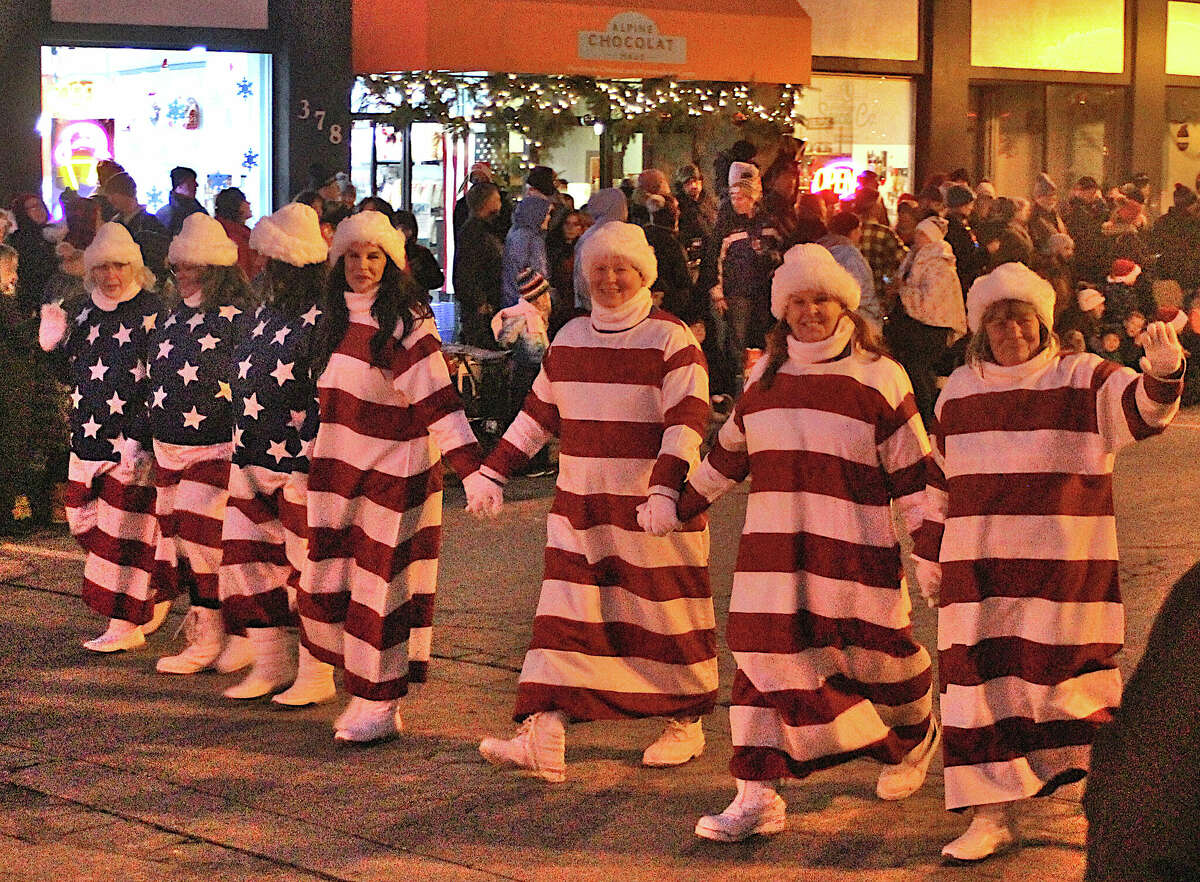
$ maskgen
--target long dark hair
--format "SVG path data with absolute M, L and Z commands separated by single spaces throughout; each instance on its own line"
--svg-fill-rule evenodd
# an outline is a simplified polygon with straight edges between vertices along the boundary
M 400 339 L 405 338 L 417 322 L 433 316 L 428 291 L 417 284 L 409 273 L 399 268 L 388 255 L 371 314 L 380 326 L 370 339 L 372 365 L 384 369 L 388 367 L 388 357 L 393 346 L 395 329 L 400 325 Z M 339 258 L 329 273 L 327 285 L 321 308 L 322 312 L 313 334 L 313 376 L 319 377 L 343 339 L 349 327 L 349 313 L 344 296 L 349 287 L 345 275 L 345 256 Z
M 301 266 L 297 266 L 277 259 L 270 259 L 258 279 L 261 301 L 274 306 L 289 316 L 298 316 L 308 307 L 321 301 L 327 288 L 328 268 L 324 261 Z
M 229 266 L 212 265 L 205 267 L 200 279 L 203 293 L 199 309 L 209 311 L 229 304 L 245 310 L 256 304 L 254 294 L 243 270 L 236 263 Z M 173 275 L 168 279 L 164 289 L 164 300 L 173 306 L 183 300 Z
M 787 338 L 791 329 L 785 321 L 780 320 L 766 334 L 766 352 L 763 356 L 768 360 L 761 381 L 764 389 L 770 388 L 779 370 L 786 361 L 788 356 Z M 852 347 L 868 355 L 871 361 L 890 355 L 878 332 L 856 312 L 844 309 L 842 315 L 849 319 L 855 327 L 851 340 Z

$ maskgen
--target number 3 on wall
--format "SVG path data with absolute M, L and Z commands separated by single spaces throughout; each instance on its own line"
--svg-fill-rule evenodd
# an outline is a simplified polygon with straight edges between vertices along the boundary
M 327 114 L 324 109 L 313 109 L 308 99 L 302 98 L 299 102 L 300 106 L 297 118 L 301 120 L 306 120 L 311 118 L 316 120 L 316 130 L 321 131 L 325 130 L 324 122 Z M 333 124 L 328 129 L 328 141 L 333 144 L 340 144 L 343 140 L 343 134 L 341 125 Z

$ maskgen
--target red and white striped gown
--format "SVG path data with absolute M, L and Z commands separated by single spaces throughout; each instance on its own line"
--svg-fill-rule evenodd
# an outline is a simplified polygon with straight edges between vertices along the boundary
M 425 682 L 431 650 L 433 608 L 442 526 L 443 455 L 461 477 L 473 472 L 479 464 L 479 449 L 449 375 L 433 318 L 418 319 L 403 340 L 393 339 L 385 366 L 372 366 L 369 341 L 379 326 L 370 313 L 375 294 L 345 293 L 351 324 L 318 381 L 320 424 L 311 455 L 307 494 L 309 546 L 297 600 L 304 644 L 315 658 L 344 668 L 347 692 L 371 700 L 389 700 L 406 695 L 409 683 Z
M 853 326 L 844 318 L 832 338 L 806 345 L 789 337 L 789 355 L 768 390 L 757 377 L 746 389 L 708 456 L 690 479 L 680 505 L 681 517 L 702 509 L 747 476 L 752 480 L 731 597 L 726 640 L 738 666 L 731 692 L 732 774 L 743 781 L 798 777 L 863 756 L 895 765 L 925 737 L 931 719 L 932 684 L 930 655 L 912 636 L 909 600 L 889 503 L 895 501 L 910 533 L 923 524 L 929 447 L 906 372 L 891 359 L 872 357 L 848 348 Z
M 529 648 L 520 675 L 514 716 L 518 721 L 535 712 L 558 710 L 574 721 L 664 716 L 697 717 L 713 709 L 717 687 L 715 619 L 707 568 L 709 541 L 706 521 L 694 520 L 678 532 L 660 538 L 646 533 L 637 524 L 636 509 L 653 487 L 675 498 L 697 456 L 709 412 L 707 370 L 699 345 L 683 323 L 665 312 L 650 309 L 646 291 L 646 308 L 629 328 L 609 332 L 597 330 L 590 315 L 571 320 L 556 335 L 522 410 L 485 464 L 485 473 L 504 480 L 556 434 L 561 443 L 555 499 L 548 518 L 544 576 Z
M 1017 366 L 960 367 L 951 377 L 936 406 L 937 446 L 930 491 L 932 519 L 918 538 L 916 553 L 943 566 L 939 616 L 939 652 L 947 808 L 955 809 L 1046 794 L 1086 773 L 1094 732 L 1110 719 L 1121 697 L 1121 679 L 1114 657 L 1123 645 L 1124 615 L 1118 584 L 1118 555 L 1111 480 L 1115 452 L 1130 443 L 1160 433 L 1176 415 L 1182 382 L 1156 380 L 1090 354 L 1064 355 L 1048 350 Z

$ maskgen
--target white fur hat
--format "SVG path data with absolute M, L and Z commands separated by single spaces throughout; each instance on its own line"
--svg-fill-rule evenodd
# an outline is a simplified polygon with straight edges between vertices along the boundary
M 635 224 L 610 222 L 592 229 L 583 243 L 578 259 L 586 276 L 595 260 L 608 255 L 616 255 L 628 258 L 639 272 L 646 287 L 652 286 L 658 275 L 658 267 L 655 253 L 647 241 L 643 229 Z
M 407 269 L 404 235 L 392 226 L 387 217 L 380 212 L 368 210 L 350 216 L 342 221 L 336 229 L 329 253 L 330 258 L 335 262 L 355 243 L 367 243 L 380 247 L 402 271 Z
M 926 218 L 916 225 L 915 231 L 925 233 L 932 242 L 944 241 L 948 226 L 947 220 L 940 217 L 932 216 Z
M 184 220 L 181 231 L 170 243 L 167 260 L 171 264 L 185 263 L 201 266 L 231 266 L 237 262 L 238 253 L 236 245 L 231 241 L 219 221 L 201 212 L 195 212 Z
M 1008 262 L 1002 264 L 991 272 L 978 278 L 972 285 L 967 295 L 966 302 L 969 329 L 974 333 L 979 333 L 984 314 L 991 305 L 1002 300 L 1015 300 L 1028 303 L 1033 306 L 1038 317 L 1046 328 L 1053 328 L 1055 292 L 1051 284 L 1022 263 Z
M 848 310 L 856 310 L 860 304 L 861 290 L 859 284 L 835 259 L 830 251 L 821 245 L 808 243 L 795 245 L 786 252 L 783 264 L 776 269 L 772 282 L 771 313 L 777 319 L 782 320 L 788 299 L 792 293 L 803 290 L 819 291 L 835 297 Z
M 278 260 L 296 266 L 302 266 L 325 262 L 329 249 L 321 233 L 319 218 L 311 206 L 300 203 L 289 203 L 270 215 L 262 217 L 255 225 L 250 235 L 249 244 L 252 249 L 267 258 Z
M 736 181 L 747 179 L 758 180 L 762 176 L 757 166 L 750 163 L 734 161 L 730 165 L 727 184 L 731 187 Z
M 90 245 L 84 251 L 84 270 L 90 272 L 95 266 L 105 263 L 128 263 L 139 269 L 144 266 L 142 253 L 125 226 L 114 221 L 102 224 Z

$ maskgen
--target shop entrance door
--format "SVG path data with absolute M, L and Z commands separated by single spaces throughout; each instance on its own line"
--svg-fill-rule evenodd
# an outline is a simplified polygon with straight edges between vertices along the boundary
M 415 122 L 405 127 L 396 127 L 389 123 L 361 117 L 354 122 L 351 145 L 352 179 L 360 199 L 368 195 L 381 197 L 395 210 L 410 210 L 417 217 L 418 241 L 440 256 L 443 252 L 446 241 L 445 166 L 445 136 L 439 123 Z

